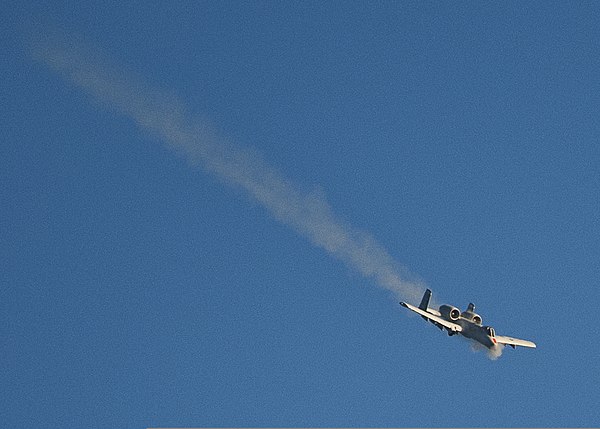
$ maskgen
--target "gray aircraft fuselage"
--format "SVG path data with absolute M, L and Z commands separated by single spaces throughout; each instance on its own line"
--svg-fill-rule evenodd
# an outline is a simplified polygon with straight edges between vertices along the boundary
M 488 348 L 496 347 L 497 343 L 494 337 L 495 333 L 492 327 L 486 326 L 481 326 L 467 319 L 461 318 L 452 322 L 462 326 L 462 331 L 458 333 L 465 337 L 476 341 Z
M 470 303 L 465 311 L 461 312 L 458 308 L 445 304 L 440 306 L 439 311 L 428 308 L 432 292 L 427 288 L 418 307 L 412 305 L 404 302 L 400 302 L 401 305 L 418 314 L 425 320 L 436 325 L 439 329 L 447 331 L 450 336 L 460 334 L 465 337 L 473 340 L 492 350 L 499 346 L 509 345 L 514 348 L 518 346 L 530 348 L 537 348 L 536 344 L 530 341 L 500 335 L 496 336 L 494 328 L 487 326 L 482 326 L 482 317 L 474 312 L 475 308 L 474 304 Z

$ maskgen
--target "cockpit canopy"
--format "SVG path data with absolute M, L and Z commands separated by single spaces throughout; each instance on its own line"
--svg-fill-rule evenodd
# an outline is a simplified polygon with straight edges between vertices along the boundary
M 493 338 L 494 336 L 495 338 L 495 332 L 494 328 L 493 328 L 489 326 L 484 327 L 484 328 L 487 334 L 488 335 Z

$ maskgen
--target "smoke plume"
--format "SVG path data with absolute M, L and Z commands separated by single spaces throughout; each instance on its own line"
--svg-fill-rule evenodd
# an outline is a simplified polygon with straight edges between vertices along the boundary
M 316 191 L 307 191 L 284 177 L 279 171 L 268 165 L 256 152 L 238 147 L 220 135 L 208 122 L 189 114 L 180 100 L 170 93 L 149 87 L 137 79 L 113 67 L 96 53 L 73 42 L 67 42 L 62 38 L 46 37 L 30 43 L 34 57 L 91 95 L 95 100 L 133 120 L 141 129 L 154 135 L 175 151 L 183 155 L 189 163 L 233 186 L 243 189 L 251 199 L 259 203 L 280 222 L 292 228 L 313 244 L 375 282 L 379 286 L 392 292 L 400 299 L 416 302 L 420 299 L 424 286 L 418 281 L 413 279 L 369 233 L 350 225 L 336 216 L 322 192 Z
M 479 352 L 481 351 L 485 353 L 487 357 L 491 360 L 497 360 L 502 354 L 504 346 L 499 344 L 494 345 L 492 348 L 488 348 L 477 342 L 473 340 L 467 339 L 471 345 L 472 352 Z

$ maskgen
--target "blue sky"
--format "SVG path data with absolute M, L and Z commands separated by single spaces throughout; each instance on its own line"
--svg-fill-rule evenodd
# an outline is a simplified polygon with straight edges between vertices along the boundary
M 594 3 L 434 3 L 430 2 L 346 3 L 205 2 L 104 4 L 31 2 L 4 7 L 1 72 L 0 229 L 2 344 L 2 421 L 12 427 L 287 426 L 599 426 L 600 347 L 596 340 L 599 296 L 600 92 L 600 6 Z M 536 341 L 537 350 L 509 349 L 495 362 L 472 350 L 468 341 L 449 337 L 398 306 L 398 298 L 430 286 L 438 300 L 464 308 L 468 302 L 500 333 Z M 73 78 L 71 73 L 86 67 L 111 81 Z M 201 157 L 208 141 L 221 158 Z M 241 152 L 247 155 L 239 170 L 221 161 L 234 162 Z M 248 178 L 258 176 L 263 187 L 250 192 Z M 341 230 L 351 238 L 330 244 Z M 57 67 L 57 52 L 68 60 Z

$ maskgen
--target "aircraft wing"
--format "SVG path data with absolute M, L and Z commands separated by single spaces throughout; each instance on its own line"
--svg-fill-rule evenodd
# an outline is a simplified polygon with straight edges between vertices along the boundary
M 406 308 L 410 309 L 423 317 L 428 319 L 438 326 L 440 325 L 454 332 L 461 332 L 463 328 L 459 325 L 444 319 L 441 317 L 407 303 L 401 302 L 400 304 Z
M 514 348 L 517 346 L 527 347 L 532 348 L 536 348 L 536 344 L 530 341 L 518 339 L 513 338 L 504 336 L 498 336 L 498 335 L 494 337 L 498 343 L 503 344 L 509 345 Z

